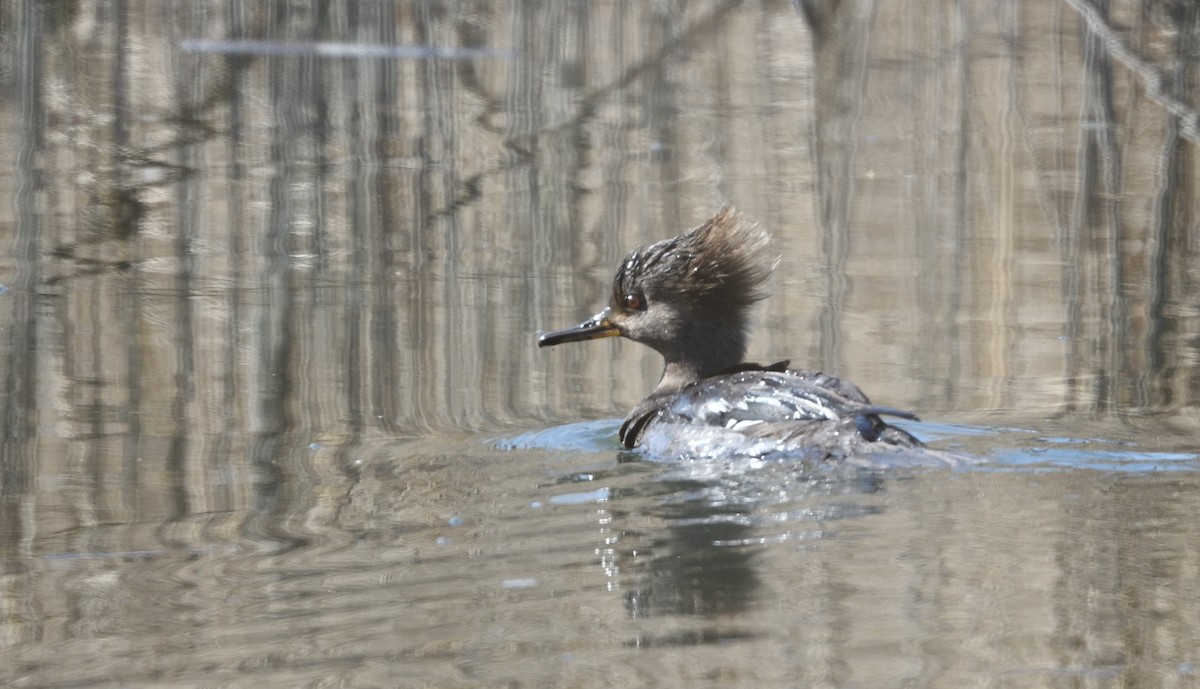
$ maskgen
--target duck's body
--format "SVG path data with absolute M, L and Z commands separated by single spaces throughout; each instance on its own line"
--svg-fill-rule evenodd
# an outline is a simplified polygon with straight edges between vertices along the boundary
M 621 335 L 651 346 L 664 356 L 664 372 L 658 386 L 627 415 L 620 429 L 620 439 L 627 448 L 640 448 L 657 457 L 785 456 L 811 460 L 840 459 L 883 452 L 921 451 L 924 446 L 907 432 L 883 421 L 883 415 L 915 419 L 911 413 L 872 404 L 855 384 L 820 372 L 789 369 L 787 361 L 765 366 L 742 361 L 746 347 L 748 312 L 753 303 L 765 296 L 761 288 L 772 271 L 764 256 L 768 238 L 761 230 L 743 224 L 735 212 L 727 206 L 701 227 L 630 253 L 617 271 L 609 306 L 580 325 L 540 336 L 539 346 Z
M 886 415 L 915 420 L 914 414 L 872 404 L 856 385 L 817 371 L 787 369 L 787 361 L 767 367 L 756 367 L 707 377 L 677 392 L 648 396 L 629 413 L 620 429 L 620 440 L 627 448 L 644 447 L 651 455 L 668 457 L 783 456 L 817 460 L 844 459 L 850 455 L 923 446 L 905 431 L 881 420 Z

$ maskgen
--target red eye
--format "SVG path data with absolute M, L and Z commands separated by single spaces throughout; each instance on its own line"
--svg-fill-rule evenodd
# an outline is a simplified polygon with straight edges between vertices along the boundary
M 629 293 L 623 296 L 622 303 L 627 309 L 634 310 L 641 310 L 645 306 L 643 297 L 637 293 Z

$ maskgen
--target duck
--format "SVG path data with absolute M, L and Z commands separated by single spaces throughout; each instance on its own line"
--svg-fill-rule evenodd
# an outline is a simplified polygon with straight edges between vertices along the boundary
M 626 415 L 617 434 L 622 447 L 664 459 L 726 458 L 731 457 L 782 458 L 826 462 L 885 455 L 920 454 L 927 449 L 920 439 L 886 419 L 920 420 L 909 411 L 873 403 L 855 383 L 820 371 L 790 367 L 790 359 L 764 364 L 745 361 L 752 307 L 768 295 L 766 285 L 777 263 L 768 254 L 770 236 L 756 225 L 748 224 L 737 210 L 727 204 L 702 224 L 676 236 L 632 250 L 616 269 L 608 302 L 598 313 L 574 326 L 541 334 L 536 341 L 539 348 L 620 336 L 654 349 L 664 360 L 659 384 Z

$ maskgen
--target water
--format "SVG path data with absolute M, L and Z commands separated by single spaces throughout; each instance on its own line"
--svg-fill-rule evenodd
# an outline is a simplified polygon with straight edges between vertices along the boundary
M 1182 68 L 1198 36 L 1193 9 L 1111 2 L 1107 17 L 1079 3 L 838 4 L 788 3 L 239 3 L 53 5 L 23 0 L 0 7 L 0 142 L 11 154 L 0 172 L 0 349 L 0 685 L 17 687 L 1194 686 L 1200 657 L 1198 382 L 1194 128 Z M 594 314 L 625 251 L 698 223 L 725 201 L 771 231 L 780 262 L 758 316 L 749 356 L 826 369 L 856 381 L 879 403 L 915 410 L 925 421 L 904 426 L 937 447 L 978 457 L 969 467 L 874 470 L 767 462 L 650 463 L 615 442 L 619 419 L 655 382 L 660 361 L 631 342 L 601 341 L 537 350 L 536 335 Z M 1150 94 L 1153 68 L 1168 86 Z

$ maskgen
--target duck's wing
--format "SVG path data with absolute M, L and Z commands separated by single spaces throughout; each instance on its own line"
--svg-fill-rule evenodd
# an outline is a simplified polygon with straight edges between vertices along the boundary
M 823 390 L 829 391 L 841 399 L 864 404 L 870 404 L 870 400 L 858 386 L 851 382 L 818 370 L 806 369 L 789 369 L 790 360 L 782 360 L 768 364 L 760 364 L 752 362 L 744 362 L 719 372 L 712 377 L 716 378 L 746 372 L 783 373 L 811 384 Z

